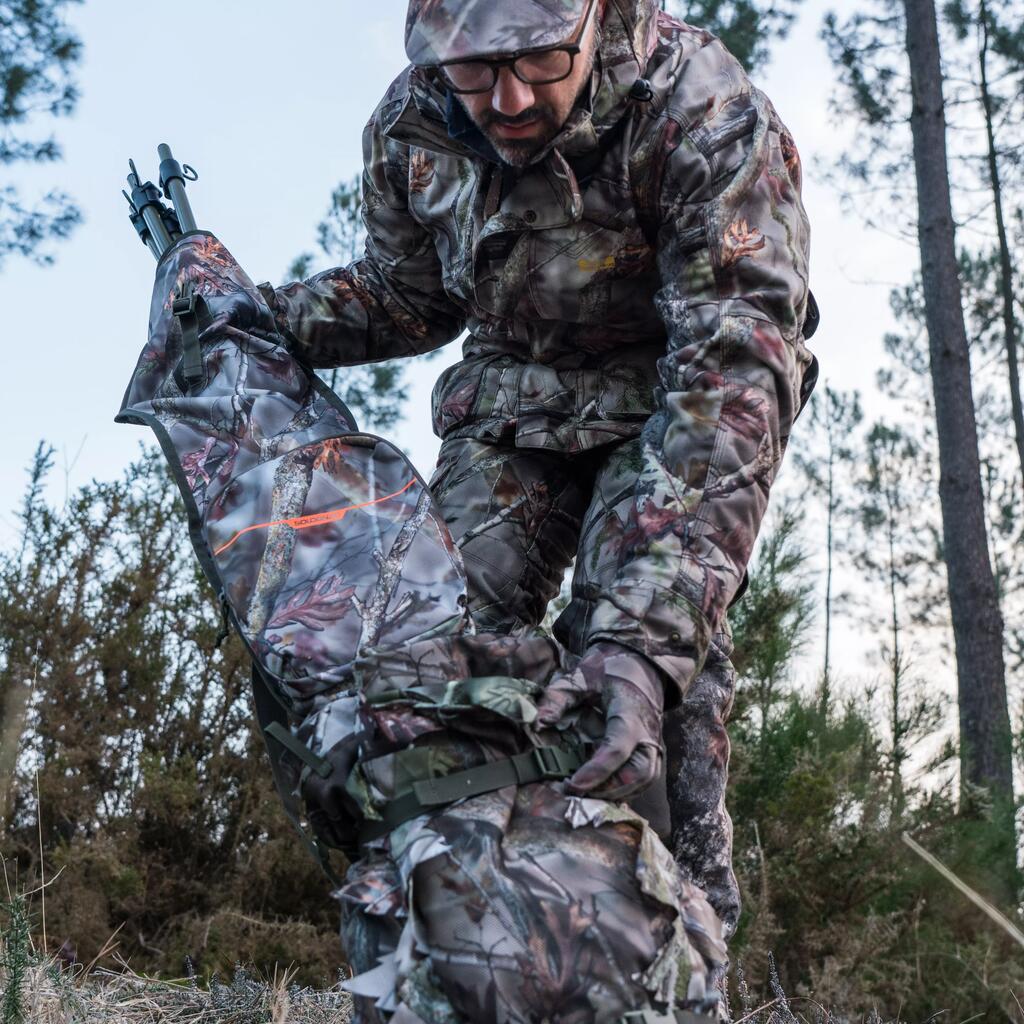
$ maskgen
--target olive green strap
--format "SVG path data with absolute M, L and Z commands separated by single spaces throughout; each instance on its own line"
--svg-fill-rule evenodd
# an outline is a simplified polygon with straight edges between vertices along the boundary
M 652 1010 L 631 1011 L 620 1018 L 619 1024 L 713 1024 L 720 1019 L 717 1014 L 710 1015 L 695 1012 L 691 1010 L 677 1009 L 672 1013 L 663 1013 Z
M 188 390 L 204 380 L 205 373 L 199 339 L 199 306 L 202 301 L 202 297 L 193 292 L 173 301 L 172 308 L 173 315 L 178 318 L 182 333 L 182 373 Z
M 290 729 L 279 721 L 273 721 L 263 729 L 266 734 L 272 737 L 310 767 L 316 774 L 325 779 L 331 774 L 332 769 L 328 760 L 315 753 L 292 733 Z
M 271 744 L 267 738 L 274 739 L 278 745 L 294 750 L 284 739 L 284 735 L 298 742 L 288 729 L 285 709 L 276 695 L 272 686 L 254 661 L 252 675 L 254 702 L 258 720 L 270 758 L 274 782 L 283 803 L 286 815 L 298 833 L 302 843 L 320 865 L 325 874 L 334 886 L 339 887 L 344 883 L 331 864 L 329 852 L 314 835 L 310 835 L 302 824 L 299 802 L 283 772 L 278 747 Z M 306 755 L 315 757 L 312 751 L 304 747 Z
M 413 788 L 385 805 L 380 820 L 367 820 L 361 829 L 359 839 L 364 843 L 380 837 L 399 825 L 432 809 L 446 805 L 460 799 L 494 791 L 512 785 L 522 785 L 548 780 L 565 779 L 583 764 L 583 758 L 577 750 L 550 746 L 536 748 L 503 760 L 489 762 L 478 767 L 414 783 Z

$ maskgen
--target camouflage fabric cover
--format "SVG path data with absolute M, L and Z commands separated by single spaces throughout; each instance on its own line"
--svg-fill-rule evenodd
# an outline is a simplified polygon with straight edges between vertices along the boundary
M 357 847 L 354 832 L 415 784 L 551 744 L 572 733 L 577 741 L 599 737 L 605 726 L 584 708 L 560 723 L 560 735 L 537 725 L 537 701 L 554 673 L 572 668 L 551 638 L 532 632 L 513 637 L 474 633 L 460 558 L 427 489 L 401 454 L 385 441 L 358 432 L 346 410 L 287 352 L 259 292 L 213 235 L 195 233 L 176 243 L 157 268 L 149 335 L 117 420 L 147 424 L 156 431 L 186 502 L 195 549 L 255 659 L 288 710 L 296 752 L 282 756 L 290 784 L 302 795 L 321 837 L 354 852 L 342 889 L 344 950 L 358 973 L 351 981 L 360 1022 L 612 1022 L 633 1010 L 664 1012 L 679 1004 L 714 1012 L 714 980 L 726 961 L 719 922 L 700 889 L 687 882 L 647 821 L 622 804 L 569 794 L 560 780 L 514 785 L 431 809 Z M 171 310 L 176 298 L 199 295 L 202 379 L 192 386 L 182 377 L 183 333 Z
M 413 0 L 409 5 L 406 28 L 406 54 L 414 65 L 434 65 L 453 60 L 555 46 L 574 37 L 585 12 L 588 0 L 503 0 L 499 3 L 489 0 Z
M 402 454 L 386 441 L 359 433 L 346 409 L 283 349 L 268 310 L 254 285 L 213 235 L 193 235 L 173 249 L 159 265 L 150 320 L 150 335 L 124 399 L 119 421 L 149 424 L 156 430 L 189 506 L 194 541 L 211 579 L 227 601 L 243 638 L 288 703 L 301 713 L 315 696 L 351 679 L 355 655 L 362 649 L 400 645 L 428 635 L 456 632 L 467 625 L 466 592 L 461 562 L 426 486 Z M 200 389 L 185 390 L 180 374 L 173 372 L 182 354 L 182 327 L 170 311 L 175 299 L 192 294 L 201 296 L 208 312 L 203 339 L 204 383 Z

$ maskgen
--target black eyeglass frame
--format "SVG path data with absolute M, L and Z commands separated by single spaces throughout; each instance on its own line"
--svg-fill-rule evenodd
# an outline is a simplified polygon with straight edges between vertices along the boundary
M 575 64 L 575 58 L 581 51 L 581 41 L 589 23 L 592 13 L 598 5 L 598 0 L 591 0 L 579 28 L 574 42 L 551 46 L 531 48 L 520 50 L 502 59 L 457 59 L 434 65 L 450 92 L 460 95 L 468 95 L 479 94 L 491 91 L 497 83 L 500 68 L 508 66 L 517 79 L 529 85 L 545 85 L 563 81 L 572 75 Z M 541 81 L 530 81 L 517 72 L 515 65 L 520 58 L 550 51 L 560 51 L 568 53 L 570 58 L 569 67 L 565 74 Z M 474 89 L 461 89 L 455 86 L 444 69 L 449 66 L 458 64 L 477 64 L 489 67 L 492 73 L 491 83 L 485 87 Z

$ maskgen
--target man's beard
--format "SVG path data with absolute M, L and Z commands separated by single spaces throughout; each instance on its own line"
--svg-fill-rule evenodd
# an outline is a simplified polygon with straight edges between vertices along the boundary
M 485 112 L 480 120 L 472 116 L 463 103 L 463 108 L 469 118 L 484 135 L 504 163 L 513 168 L 523 168 L 559 134 L 575 107 L 590 85 L 600 42 L 599 35 L 587 57 L 587 69 L 582 78 L 579 91 L 561 117 L 551 107 L 533 106 L 512 117 L 505 117 L 490 109 Z M 498 137 L 493 131 L 495 125 L 515 126 L 529 122 L 537 118 L 539 134 L 527 139 L 511 139 Z
M 482 121 L 476 121 L 477 126 L 486 137 L 504 163 L 512 167 L 519 168 L 526 166 L 535 155 L 552 141 L 561 129 L 564 119 L 558 120 L 551 109 L 534 106 L 513 117 L 505 117 L 493 111 L 487 111 Z M 537 121 L 537 133 L 530 138 L 518 139 L 501 138 L 494 130 L 495 126 L 512 126 Z

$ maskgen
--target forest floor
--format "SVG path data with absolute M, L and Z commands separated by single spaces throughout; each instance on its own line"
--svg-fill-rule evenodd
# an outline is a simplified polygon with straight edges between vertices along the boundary
M 128 970 L 117 972 L 99 970 L 83 976 L 52 961 L 44 964 L 29 962 L 21 975 L 18 996 L 11 1001 L 10 976 L 0 968 L 0 1021 L 4 1024 L 348 1024 L 352 1016 L 351 998 L 339 989 L 319 990 L 299 987 L 290 981 L 288 971 L 267 980 L 238 967 L 230 983 L 214 979 L 205 987 L 191 979 L 167 981 L 141 976 Z

